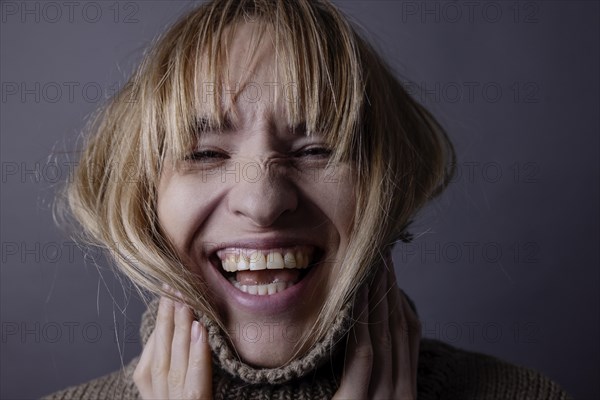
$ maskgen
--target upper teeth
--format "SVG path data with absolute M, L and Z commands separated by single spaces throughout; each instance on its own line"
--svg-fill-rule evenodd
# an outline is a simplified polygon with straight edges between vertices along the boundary
M 308 249 L 282 250 L 263 251 L 261 250 L 235 249 L 228 249 L 217 253 L 222 262 L 223 269 L 228 272 L 232 272 L 249 270 L 251 271 L 269 269 L 279 269 L 290 268 L 305 269 L 309 264 L 311 253 Z

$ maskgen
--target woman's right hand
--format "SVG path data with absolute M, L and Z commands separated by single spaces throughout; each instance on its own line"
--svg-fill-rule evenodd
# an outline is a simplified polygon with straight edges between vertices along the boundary
M 211 354 L 206 328 L 193 319 L 193 315 L 190 309 L 182 303 L 165 297 L 161 297 L 156 321 L 156 325 L 145 346 L 138 364 L 133 375 L 133 379 L 143 399 L 212 399 L 212 373 Z

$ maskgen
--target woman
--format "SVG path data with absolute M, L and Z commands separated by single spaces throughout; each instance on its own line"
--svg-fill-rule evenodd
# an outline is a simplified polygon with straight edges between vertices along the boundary
M 165 34 L 146 57 L 128 85 L 99 114 L 74 179 L 67 192 L 68 207 L 92 243 L 110 247 L 121 270 L 141 288 L 161 295 L 159 304 L 152 302 L 142 320 L 143 353 L 123 370 L 48 398 L 391 398 L 395 399 L 474 398 L 567 398 L 557 386 L 533 371 L 518 368 L 486 356 L 464 352 L 435 341 L 422 340 L 415 309 L 396 284 L 390 253 L 393 243 L 409 238 L 405 229 L 416 212 L 443 189 L 451 173 L 453 150 L 445 134 L 429 113 L 409 97 L 382 60 L 331 4 L 319 1 L 213 1 L 189 13 Z

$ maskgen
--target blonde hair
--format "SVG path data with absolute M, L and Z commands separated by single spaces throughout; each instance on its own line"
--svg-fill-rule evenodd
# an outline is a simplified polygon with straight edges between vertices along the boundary
M 141 289 L 164 294 L 163 282 L 181 292 L 195 309 L 220 323 L 206 296 L 204 283 L 186 269 L 174 248 L 162 231 L 157 216 L 157 188 L 166 157 L 182 159 L 194 145 L 199 104 L 210 117 L 208 123 L 223 124 L 224 112 L 220 96 L 214 96 L 208 103 L 201 97 L 200 77 L 214 83 L 216 94 L 223 90 L 227 50 L 237 25 L 246 22 L 258 24 L 261 33 L 254 43 L 256 47 L 267 28 L 272 35 L 279 70 L 286 82 L 295 82 L 297 101 L 286 103 L 286 114 L 291 126 L 304 121 L 308 133 L 323 132 L 334 150 L 330 163 L 350 162 L 356 172 L 356 207 L 348 252 L 336 265 L 338 269 L 332 291 L 320 310 L 314 326 L 298 345 L 297 351 L 322 338 L 339 310 L 351 299 L 374 266 L 381 264 L 384 252 L 403 235 L 407 224 L 418 210 L 445 187 L 453 159 L 453 149 L 444 131 L 428 111 L 411 98 L 376 51 L 362 38 L 337 9 L 326 1 L 293 0 L 228 0 L 209 2 L 186 14 L 158 40 L 123 89 L 102 108 L 94 119 L 75 174 L 66 190 L 67 208 L 79 225 L 87 241 L 106 248 L 113 254 L 118 268 Z

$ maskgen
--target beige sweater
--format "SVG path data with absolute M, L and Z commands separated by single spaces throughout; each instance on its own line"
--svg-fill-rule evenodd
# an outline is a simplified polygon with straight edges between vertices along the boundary
M 213 391 L 215 399 L 330 399 L 339 385 L 342 352 L 336 343 L 344 343 L 343 336 L 350 324 L 350 308 L 346 307 L 338 316 L 333 328 L 324 340 L 316 344 L 306 355 L 283 368 L 269 369 L 258 369 L 245 364 L 235 357 L 231 349 L 215 324 L 208 320 L 204 320 L 209 332 L 209 339 L 213 354 Z M 436 340 L 422 339 L 421 344 L 418 371 L 418 400 L 444 399 L 473 400 L 509 399 L 514 400 L 571 399 L 559 386 L 534 370 L 512 365 L 490 356 L 461 350 Z M 131 377 L 139 358 L 135 358 L 121 370 L 86 383 L 68 388 L 45 397 L 49 400 L 70 399 L 105 399 L 109 400 L 141 398 Z M 153 330 L 157 308 L 157 301 L 153 301 L 143 316 L 140 332 L 144 344 Z

